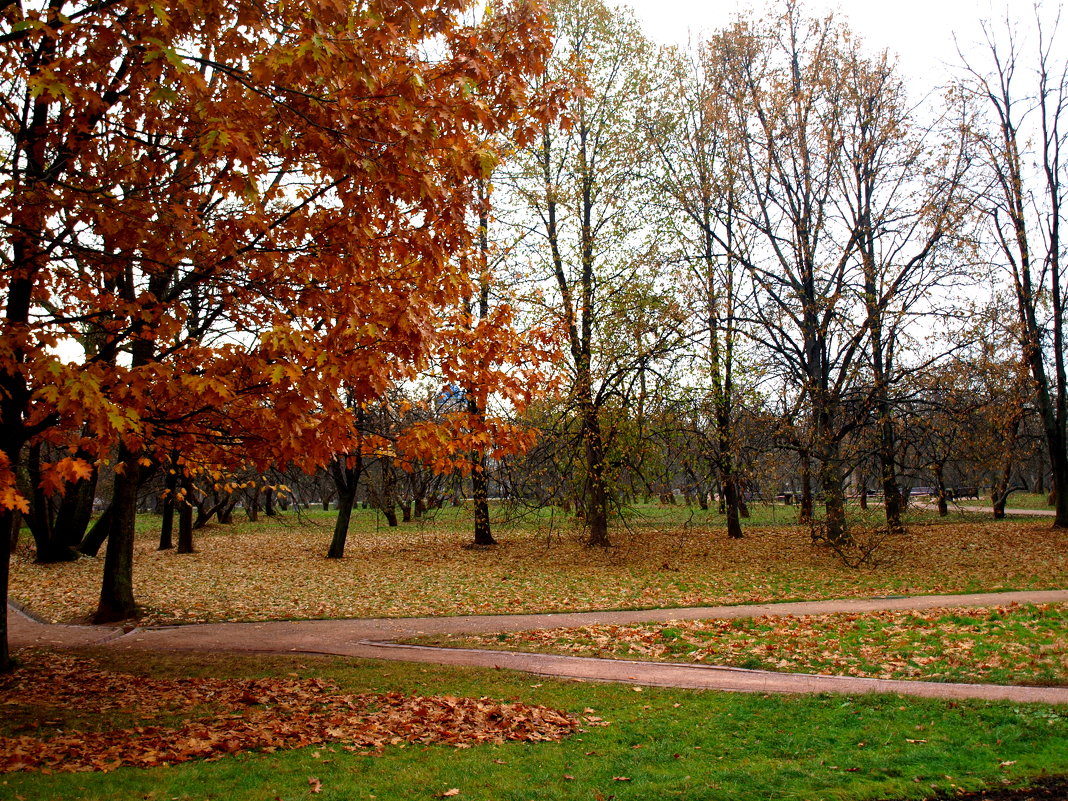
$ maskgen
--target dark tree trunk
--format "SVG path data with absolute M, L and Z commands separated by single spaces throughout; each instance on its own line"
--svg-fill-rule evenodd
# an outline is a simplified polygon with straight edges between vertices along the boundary
M 99 624 L 126 620 L 137 616 L 137 610 L 133 593 L 133 558 L 137 500 L 140 481 L 139 454 L 122 445 L 119 450 L 115 479 L 111 510 L 111 524 L 109 528 L 99 603 L 93 621 Z
M 67 540 L 70 534 L 57 527 L 58 518 L 53 500 L 46 495 L 40 486 L 41 472 L 41 444 L 36 444 L 28 450 L 27 469 L 30 485 L 31 510 L 25 519 L 35 540 L 36 552 L 36 561 L 40 563 L 56 563 L 76 560 L 77 555 Z M 74 485 L 68 485 L 65 489 L 67 493 L 73 493 L 75 489 Z
M 192 503 L 192 497 L 193 489 L 191 480 L 186 477 L 182 482 L 185 489 L 185 498 L 178 506 L 178 553 L 194 553 L 193 533 L 194 529 L 194 507 Z
M 163 502 L 160 540 L 158 550 L 168 550 L 174 547 L 172 537 L 176 494 L 178 485 L 178 466 L 172 465 L 168 470 L 165 480 L 165 493 Z
M 801 489 L 799 503 L 799 523 L 808 524 L 812 522 L 814 506 L 813 501 L 811 474 L 811 468 L 807 451 L 802 451 L 800 473 Z
M 84 537 L 91 519 L 99 472 L 93 464 L 90 477 L 76 482 L 66 487 L 59 504 L 54 525 L 54 533 L 57 540 L 73 553 Z M 80 450 L 77 456 L 92 464 L 92 456 Z
M 113 514 L 113 504 L 109 503 L 87 533 L 83 541 L 78 548 L 79 552 L 86 556 L 95 557 L 103 544 L 109 536 Z
M 488 506 L 488 479 L 484 455 L 480 453 L 472 454 L 472 487 L 474 522 L 474 537 L 473 541 L 475 545 L 486 546 L 496 545 L 498 541 L 492 536 Z
M 274 489 L 270 487 L 267 487 L 264 492 L 264 514 L 270 517 L 277 516 L 277 512 L 274 506 Z
M 725 472 L 721 479 L 724 497 L 723 508 L 727 517 L 727 538 L 736 539 L 744 538 L 740 522 L 741 516 L 741 499 L 737 484 L 736 476 L 731 472 Z
M 19 513 L 13 510 L 2 510 L 0 514 L 0 590 L 3 594 L 5 601 L 3 610 L 0 614 L 0 673 L 5 673 L 15 667 L 10 655 L 8 639 L 8 617 L 7 602 L 9 586 L 9 565 L 12 548 L 13 532 L 18 523 Z
M 936 480 L 937 500 L 938 513 L 940 517 L 944 517 L 948 516 L 948 505 L 947 490 L 944 481 L 943 469 L 941 464 L 936 464 L 934 470 Z
M 845 517 L 843 483 L 840 468 L 836 458 L 831 456 L 821 466 L 821 476 L 824 495 L 824 500 L 826 535 L 829 542 L 836 545 L 847 544 L 851 539 L 848 530 Z
M 253 487 L 249 499 L 249 504 L 246 510 L 247 516 L 250 522 L 257 522 L 258 520 L 260 491 L 258 487 Z
M 397 527 L 399 524 L 395 507 L 391 502 L 387 505 L 384 505 L 380 508 L 387 521 L 387 525 L 390 527 Z
M 358 448 L 352 457 L 339 456 L 333 459 L 330 466 L 330 473 L 337 491 L 338 513 L 330 546 L 326 558 L 339 559 L 343 557 L 351 518 L 362 470 L 362 451 Z M 358 414 L 358 426 L 363 424 L 362 409 Z
M 337 502 L 338 512 L 331 543 L 326 558 L 339 559 L 343 558 L 351 516 L 355 499 L 355 488 L 350 492 L 343 492 L 339 490 Z

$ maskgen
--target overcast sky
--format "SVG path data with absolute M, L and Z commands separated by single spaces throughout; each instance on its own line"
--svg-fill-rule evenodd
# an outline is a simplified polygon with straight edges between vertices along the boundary
M 954 31 L 965 50 L 981 39 L 979 19 L 1003 19 L 1006 13 L 1005 0 L 806 0 L 805 6 L 812 15 L 832 11 L 845 18 L 853 30 L 861 34 L 872 50 L 887 49 L 898 56 L 905 73 L 930 87 L 943 82 L 946 75 L 945 62 L 955 62 Z M 685 44 L 689 30 L 712 30 L 727 24 L 736 11 L 754 8 L 759 11 L 771 6 L 771 2 L 756 0 L 617 0 L 616 5 L 627 5 L 634 9 L 647 35 L 660 43 Z M 1027 0 L 1009 0 L 1010 13 L 1024 21 L 1033 18 L 1032 3 Z M 1054 11 L 1059 4 L 1056 0 L 1045 0 L 1044 7 Z M 1059 38 L 1068 40 L 1068 29 Z

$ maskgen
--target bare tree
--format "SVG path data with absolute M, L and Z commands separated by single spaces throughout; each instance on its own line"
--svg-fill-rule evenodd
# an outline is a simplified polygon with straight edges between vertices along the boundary
M 1042 426 L 1050 461 L 1056 497 L 1055 528 L 1068 528 L 1068 378 L 1065 331 L 1066 280 L 1061 238 L 1064 209 L 1063 184 L 1068 175 L 1068 164 L 1064 158 L 1068 133 L 1068 63 L 1057 57 L 1059 17 L 1045 20 L 1036 5 L 1034 41 L 1027 45 L 1008 18 L 1001 27 L 986 23 L 985 64 L 966 59 L 965 89 L 984 101 L 988 114 L 985 125 L 976 129 L 976 139 L 991 182 L 981 198 L 1015 297 L 1021 348 L 1035 386 L 1035 402 Z

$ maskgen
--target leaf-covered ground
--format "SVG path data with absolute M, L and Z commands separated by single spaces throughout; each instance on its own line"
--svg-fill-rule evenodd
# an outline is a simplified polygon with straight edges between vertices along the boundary
M 622 529 L 614 532 L 614 548 L 586 549 L 578 532 L 527 529 L 496 532 L 502 544 L 487 550 L 464 549 L 471 536 L 461 524 L 410 524 L 397 529 L 377 528 L 366 512 L 355 523 L 344 560 L 324 559 L 332 529 L 332 515 L 220 526 L 197 532 L 197 553 L 186 555 L 155 550 L 158 517 L 143 515 L 135 560 L 135 596 L 144 609 L 143 624 L 245 620 L 475 614 L 660 607 L 884 595 L 923 594 L 1068 586 L 1068 538 L 1041 522 L 1010 521 L 911 526 L 909 534 L 884 538 L 874 554 L 876 565 L 856 569 L 845 566 L 829 548 L 813 544 L 806 530 L 782 526 L 748 530 L 744 540 L 729 541 L 721 529 Z M 95 608 L 104 556 L 54 565 L 34 565 L 32 544 L 25 534 L 12 563 L 11 596 L 48 621 L 85 621 Z
M 452 696 L 408 696 L 397 693 L 344 695 L 329 683 L 316 679 L 148 678 L 101 670 L 89 659 L 43 652 L 21 652 L 21 667 L 0 679 L 0 701 L 6 734 L 0 736 L 0 773 L 23 770 L 74 771 L 110 770 L 122 766 L 152 767 L 255 750 L 267 752 L 330 743 L 347 750 L 377 749 L 402 743 L 442 743 L 459 747 L 509 741 L 555 741 L 570 734 L 578 722 L 564 713 L 540 706 Z M 123 727 L 92 730 L 103 721 L 124 723 Z M 92 714 L 80 720 L 79 710 Z
M 608 625 L 529 631 L 480 636 L 422 638 L 420 642 L 461 647 L 496 648 L 588 656 L 698 663 L 783 671 L 893 679 L 1050 685 L 1068 683 L 1068 604 L 1013 605 L 991 608 L 946 608 L 917 611 L 890 611 L 856 614 L 762 617 L 752 619 L 677 621 L 666 624 Z

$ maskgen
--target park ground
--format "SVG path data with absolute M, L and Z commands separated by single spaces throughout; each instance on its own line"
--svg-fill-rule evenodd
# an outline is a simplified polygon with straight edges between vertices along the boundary
M 42 736 L 60 750 L 57 763 L 0 774 L 0 798 L 476 798 L 911 799 L 1031 786 L 1068 772 L 1068 710 L 1063 706 L 906 698 L 902 696 L 750 695 L 560 681 L 496 670 L 376 662 L 309 655 L 163 654 L 98 650 L 60 656 L 24 651 L 22 678 L 0 689 L 8 753 Z M 549 514 L 496 528 L 501 545 L 484 551 L 467 548 L 469 524 L 463 510 L 446 510 L 429 520 L 389 530 L 370 510 L 358 513 L 344 560 L 325 560 L 333 515 L 317 512 L 201 530 L 194 555 L 155 551 L 155 517 L 143 516 L 136 565 L 136 593 L 145 610 L 142 625 L 216 621 L 504 613 L 644 608 L 1068 587 L 1068 538 L 1041 522 L 956 514 L 946 522 L 918 512 L 905 535 L 867 537 L 872 549 L 860 568 L 812 540 L 783 506 L 757 509 L 746 539 L 728 542 L 715 512 L 648 507 L 615 529 L 615 548 L 590 551 L 577 532 Z M 1063 604 L 788 618 L 528 632 L 445 644 L 712 663 L 795 671 L 950 681 L 1068 685 L 1068 618 Z M 12 597 L 45 621 L 82 622 L 92 611 L 102 559 L 47 566 L 34 565 L 27 542 L 13 560 Z M 388 718 L 365 743 L 336 727 L 294 731 L 292 719 L 269 710 L 307 710 L 289 698 L 306 699 L 320 720 L 330 719 L 324 696 Z M 70 700 L 93 685 L 107 688 L 114 700 L 97 713 Z M 497 732 L 497 703 L 511 705 L 505 718 L 531 722 L 529 732 Z M 114 754 L 130 751 L 131 738 L 140 742 L 141 766 L 124 765 Z M 59 772 L 79 757 L 88 772 Z M 470 738 L 449 714 L 476 725 Z M 186 749 L 162 749 L 178 733 Z M 212 752 L 202 744 L 214 738 L 225 746 Z

